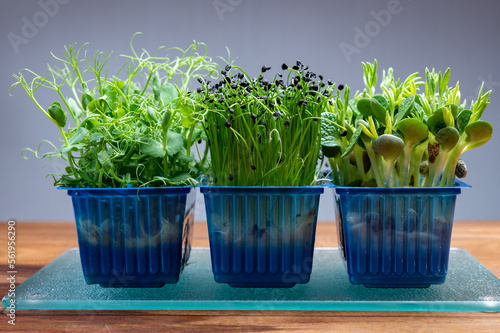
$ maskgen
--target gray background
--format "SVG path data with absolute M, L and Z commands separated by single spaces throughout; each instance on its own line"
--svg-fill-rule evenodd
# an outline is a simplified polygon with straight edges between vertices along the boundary
M 278 68 L 283 62 L 291 63 L 298 59 L 310 65 L 311 69 L 338 83 L 348 83 L 354 90 L 363 88 L 361 61 L 378 60 L 380 68 L 394 67 L 396 77 L 404 78 L 416 70 L 423 73 L 426 67 L 444 71 L 449 66 L 452 71 L 450 84 L 459 80 L 463 98 L 475 97 L 482 80 L 487 81 L 487 88 L 493 90 L 492 101 L 482 118 L 491 122 L 496 130 L 500 130 L 500 69 L 498 65 L 500 30 L 500 1 L 438 1 L 383 0 L 373 1 L 267 1 L 233 0 L 179 1 L 79 1 L 59 0 L 57 8 L 53 5 L 55 0 L 42 0 L 41 3 L 52 3 L 46 15 L 39 1 L 4 1 L 0 15 L 0 87 L 1 105 L 0 134 L 1 164 L 0 187 L 2 191 L 0 203 L 0 220 L 73 220 L 71 201 L 65 192 L 56 190 L 45 174 L 59 170 L 60 164 L 43 166 L 44 162 L 36 159 L 24 160 L 21 156 L 22 147 L 36 147 L 41 139 L 57 140 L 56 128 L 31 102 L 28 96 L 19 88 L 11 98 L 6 91 L 13 82 L 12 74 L 24 66 L 43 73 L 48 62 L 54 64 L 49 52 L 61 55 L 65 44 L 90 42 L 89 50 L 115 51 L 115 55 L 129 51 L 129 40 L 134 32 L 140 31 L 144 34 L 136 39 L 136 47 L 152 50 L 161 45 L 187 47 L 193 40 L 207 42 L 210 56 L 223 55 L 227 45 L 240 65 L 256 74 L 263 64 Z M 457 201 L 456 219 L 500 219 L 498 194 L 500 158 L 498 154 L 499 137 L 496 133 L 486 146 L 463 154 L 470 170 L 466 181 L 474 187 L 464 191 Z M 8 37 L 10 32 L 21 36 L 26 21 L 40 25 L 21 44 L 14 48 Z M 332 220 L 332 195 L 328 192 L 321 198 L 320 220 Z M 397 9 L 379 23 L 373 14 L 385 10 L 392 5 Z M 200 195 L 196 220 L 205 220 L 203 201 Z M 340 46 L 350 44 L 357 51 L 347 56 Z M 46 107 L 54 100 L 39 94 L 39 99 Z M 366 31 L 363 39 L 358 31 Z

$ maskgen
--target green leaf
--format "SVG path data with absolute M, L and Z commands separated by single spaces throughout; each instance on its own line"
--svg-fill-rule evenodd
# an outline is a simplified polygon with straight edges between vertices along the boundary
M 365 119 L 369 118 L 368 117 L 373 115 L 371 107 L 371 99 L 369 98 L 360 98 L 357 103 L 356 106 L 357 110 L 362 114 Z
M 320 126 L 321 132 L 321 142 L 323 154 L 327 157 L 334 157 L 341 152 L 341 148 L 342 142 L 340 135 L 340 131 L 338 127 L 331 122 L 336 122 L 336 117 L 334 113 L 328 112 L 323 112 L 321 115 L 322 118 Z
M 84 109 L 87 109 L 88 105 L 93 99 L 92 95 L 86 93 L 82 95 L 81 100 L 82 105 Z
M 440 130 L 439 130 L 435 137 L 436 141 L 440 144 L 441 148 L 447 151 L 450 151 L 457 143 L 461 134 L 458 131 L 455 127 L 446 127 Z
M 169 105 L 170 103 L 178 98 L 178 92 L 176 88 L 173 84 L 167 83 L 162 86 L 160 91 L 159 98 L 163 106 Z
M 335 142 L 325 142 L 324 146 L 323 144 L 322 147 L 322 153 L 323 153 L 325 157 L 329 158 L 337 156 L 341 151 L 341 146 L 339 145 Z
M 373 150 L 377 153 L 383 156 L 386 160 L 395 161 L 403 150 L 404 148 L 404 141 L 400 138 L 394 135 L 388 134 L 383 134 L 373 141 Z
M 87 129 L 83 127 L 79 127 L 76 132 L 68 141 L 69 144 L 75 144 L 81 142 L 84 138 L 88 131 Z
M 109 153 L 105 150 L 102 150 L 98 153 L 97 158 L 98 160 L 101 165 L 106 172 L 109 172 L 112 168 L 113 165 L 112 164 Z
M 399 105 L 398 112 L 395 119 L 395 124 L 396 124 L 406 117 L 412 112 L 414 105 L 415 99 L 415 95 L 410 95 L 402 101 L 403 102 Z
M 118 109 L 119 105 L 118 94 L 116 91 L 113 90 L 111 91 L 106 92 L 103 98 L 107 102 L 108 106 L 111 110 L 115 110 Z
M 83 113 L 81 109 L 77 103 L 73 98 L 68 98 L 67 103 L 68 101 L 68 105 L 72 112 L 78 120 L 82 115 Z
M 172 131 L 168 131 L 167 133 L 166 144 L 166 151 L 169 156 L 173 156 L 179 152 L 183 146 L 184 142 L 184 139 L 182 135 L 178 133 Z
M 175 159 L 179 160 L 180 161 L 189 163 L 194 161 L 195 159 L 191 156 L 187 156 L 187 152 L 185 148 L 183 146 L 180 151 L 175 155 Z
M 102 133 L 98 132 L 91 134 L 90 139 L 92 141 L 97 141 L 104 137 L 104 135 Z
M 104 113 L 110 109 L 108 102 L 103 98 L 100 98 L 93 100 L 88 104 L 87 108 L 89 112 L 96 113 Z
M 156 158 L 160 158 L 164 156 L 166 152 L 163 148 L 162 144 L 156 140 L 151 139 L 146 142 L 140 144 L 140 149 L 143 154 L 151 156 Z
M 459 109 L 458 105 L 454 104 L 446 104 L 445 107 L 447 107 L 450 111 L 454 119 L 456 119 L 458 114 L 458 109 Z
M 387 112 L 385 108 L 379 103 L 377 99 L 373 98 L 372 98 L 370 102 L 371 110 L 374 116 L 379 122 L 385 126 L 386 124 L 386 116 Z
M 357 108 L 357 103 L 355 99 L 351 99 L 349 102 L 349 106 L 353 112 L 353 117 L 356 118 L 360 116 L 361 115 Z
M 456 122 L 456 126 L 460 133 L 461 134 L 464 132 L 465 128 L 468 124 L 473 113 L 471 110 L 462 110 L 457 117 Z
M 67 117 L 59 102 L 56 101 L 51 104 L 47 110 L 50 116 L 55 122 L 59 127 L 63 127 L 66 125 Z
M 342 155 L 342 157 L 345 157 L 351 153 L 357 143 L 360 136 L 361 136 L 362 130 L 361 126 L 359 126 L 353 134 L 350 139 L 349 144 L 347 148 Z
M 401 120 L 398 124 L 398 129 L 403 135 L 405 143 L 411 147 L 427 139 L 429 132 L 428 128 L 423 122 L 418 119 L 414 118 L 408 118 Z
M 414 111 L 414 115 L 415 113 L 419 116 L 423 115 L 423 118 L 425 118 L 424 110 L 420 104 L 416 103 L 414 103 L 413 105 Z
M 100 124 L 99 123 L 95 118 L 94 118 L 88 117 L 84 119 L 81 124 L 81 127 L 85 127 L 88 130 L 90 130 Z
M 480 143 L 485 144 L 492 136 L 493 132 L 493 128 L 491 124 L 487 121 L 477 120 L 467 125 L 464 130 L 467 135 L 466 141 L 471 144 L 475 144 Z
M 442 95 L 443 94 L 449 81 L 450 77 L 450 68 L 447 68 L 447 69 L 444 74 L 442 78 L 442 80 L 440 80 L 440 87 L 439 85 L 440 95 Z
M 187 128 L 189 128 L 193 125 L 194 121 L 194 114 L 196 110 L 196 107 L 189 101 L 185 103 L 181 103 L 180 107 L 181 119 L 182 125 Z
M 188 173 L 180 173 L 169 179 L 172 183 L 183 183 L 187 181 L 192 176 Z
M 383 107 L 385 110 L 389 106 L 389 102 L 383 95 L 377 94 L 378 95 L 373 95 L 372 98 L 377 100 Z
M 67 146 L 63 146 L 60 150 L 60 152 L 63 154 L 72 151 L 77 151 L 86 147 L 86 145 L 84 144 L 74 144 Z
M 90 178 L 86 171 L 81 170 L 77 170 L 77 174 L 83 179 L 88 182 L 93 182 L 93 179 Z
M 437 110 L 427 119 L 427 120 L 426 124 L 431 132 L 435 134 L 442 128 L 446 127 L 445 121 L 444 118 L 443 109 L 441 108 Z

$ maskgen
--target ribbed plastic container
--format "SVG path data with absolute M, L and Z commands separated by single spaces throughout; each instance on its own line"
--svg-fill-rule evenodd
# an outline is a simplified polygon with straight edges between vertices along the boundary
M 160 287 L 167 283 L 176 283 L 182 270 L 188 259 L 191 247 L 192 231 L 194 216 L 195 192 L 189 187 L 172 187 L 170 188 L 118 188 L 84 189 L 74 188 L 68 189 L 68 195 L 72 196 L 83 273 L 87 284 L 99 284 L 104 287 Z
M 313 255 L 318 208 L 320 195 L 325 190 L 321 186 L 301 187 L 235 187 L 199 186 L 204 195 L 207 217 L 213 275 L 216 282 L 227 283 L 233 287 L 293 287 L 296 283 L 303 284 L 309 282 L 313 261 Z
M 362 284 L 367 287 L 428 287 L 432 284 L 440 284 L 445 282 L 447 272 L 456 196 L 461 193 L 461 187 L 471 187 L 461 182 L 460 185 L 452 187 L 416 188 L 381 188 L 335 187 L 335 200 L 337 227 L 339 240 L 351 283 Z

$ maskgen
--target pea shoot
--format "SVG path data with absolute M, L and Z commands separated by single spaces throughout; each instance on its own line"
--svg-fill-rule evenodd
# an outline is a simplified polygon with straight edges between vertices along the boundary
M 118 57 L 124 62 L 114 75 L 109 75 L 109 67 L 112 60 L 111 53 L 97 52 L 88 57 L 85 44 L 79 47 L 75 44 L 66 47 L 62 57 L 54 56 L 59 65 L 48 65 L 48 74 L 40 75 L 28 69 L 23 69 L 13 76 L 16 80 L 9 92 L 20 85 L 35 104 L 57 127 L 62 141 L 59 146 L 46 140 L 42 141 L 36 150 L 27 148 L 35 157 L 50 160 L 62 159 L 68 163 L 65 174 L 51 174 L 58 186 L 96 188 L 109 187 L 195 185 L 207 159 L 206 153 L 196 161 L 190 150 L 202 136 L 201 121 L 204 115 L 203 106 L 198 100 L 198 94 L 191 89 L 191 80 L 196 79 L 202 82 L 207 78 L 218 76 L 216 63 L 207 56 L 205 44 L 194 42 L 186 49 L 174 48 L 166 50 L 161 46 L 152 54 L 145 50 L 138 54 L 133 46 L 134 35 L 130 41 L 131 54 Z M 36 96 L 43 91 L 53 91 L 57 100 L 47 107 L 40 105 Z M 47 143 L 54 150 L 41 154 L 42 143 Z M 166 53 L 178 53 L 172 59 Z

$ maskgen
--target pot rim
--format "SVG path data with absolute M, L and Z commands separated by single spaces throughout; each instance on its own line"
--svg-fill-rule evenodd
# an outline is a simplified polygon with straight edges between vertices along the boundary
M 324 192 L 326 185 L 300 186 L 226 186 L 204 185 L 197 185 L 201 193 L 211 193 L 215 194 L 219 193 L 224 194 L 243 194 L 247 193 L 272 194 L 320 194 Z
M 330 184 L 329 186 L 335 190 L 339 194 L 388 194 L 386 195 L 395 194 L 412 194 L 419 195 L 423 194 L 442 195 L 450 195 L 457 194 L 461 193 L 461 188 L 472 188 L 472 186 L 456 179 L 454 186 L 448 187 L 413 187 L 409 186 L 405 187 L 353 187 L 337 185 Z
M 186 194 L 190 193 L 193 187 L 189 186 L 173 186 L 169 187 L 133 187 L 115 188 L 111 187 L 103 188 L 90 188 L 68 187 L 57 187 L 58 190 L 66 190 L 69 196 L 127 196 L 134 195 L 132 196 L 153 195 L 179 195 Z

